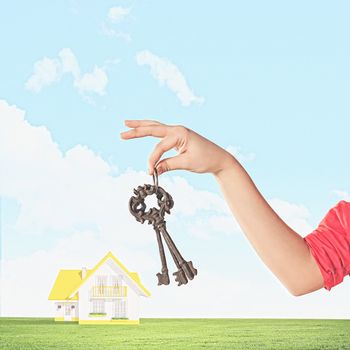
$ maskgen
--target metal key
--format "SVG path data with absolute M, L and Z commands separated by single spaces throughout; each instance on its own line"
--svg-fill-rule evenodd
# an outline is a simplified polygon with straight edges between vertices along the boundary
M 168 285 L 170 282 L 168 273 L 168 269 L 161 235 L 159 230 L 156 224 L 156 219 L 159 215 L 159 209 L 155 208 L 151 208 L 149 211 L 145 212 L 146 206 L 144 200 L 148 195 L 152 195 L 155 191 L 155 187 L 150 185 L 143 185 L 145 186 L 140 186 L 136 189 L 134 189 L 134 193 L 137 197 L 131 197 L 129 203 L 129 209 L 132 215 L 134 215 L 137 221 L 144 223 L 147 219 L 149 224 L 153 224 L 157 239 L 159 251 L 162 266 L 161 268 L 161 272 L 156 274 L 158 281 L 158 285 Z
M 174 262 L 178 269 L 179 270 L 173 273 L 176 282 L 178 282 L 178 286 L 188 283 L 188 279 L 192 280 L 197 273 L 197 269 L 193 268 L 193 263 L 185 261 L 173 241 L 166 229 L 166 222 L 164 219 L 165 213 L 170 214 L 170 209 L 173 207 L 174 203 L 171 195 L 158 185 L 158 175 L 156 169 L 155 169 L 153 177 L 154 185 L 149 185 L 139 186 L 134 191 L 135 196 L 131 197 L 129 203 L 129 209 L 132 215 L 135 216 L 136 220 L 143 223 L 148 219 L 148 224 L 153 224 L 153 227 L 156 233 L 162 265 L 162 272 L 157 274 L 158 280 L 158 285 L 165 284 L 169 284 L 169 279 L 164 250 L 161 235 L 161 233 L 173 258 Z M 147 211 L 145 211 L 146 207 L 144 200 L 147 196 L 156 193 L 159 209 L 154 207 Z

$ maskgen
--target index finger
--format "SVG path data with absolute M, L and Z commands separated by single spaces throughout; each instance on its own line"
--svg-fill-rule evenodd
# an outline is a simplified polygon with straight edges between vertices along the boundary
M 139 127 L 155 125 L 165 125 L 157 121 L 153 120 L 124 120 L 125 127 L 126 126 L 132 128 Z
M 120 133 L 121 138 L 126 139 L 141 138 L 139 137 L 152 136 L 162 138 L 166 136 L 167 134 L 167 126 L 163 125 L 150 125 L 152 126 L 137 127 L 127 131 Z

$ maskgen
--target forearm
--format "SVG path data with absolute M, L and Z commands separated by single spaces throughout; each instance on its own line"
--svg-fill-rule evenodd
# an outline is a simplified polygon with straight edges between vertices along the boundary
M 260 257 L 268 267 L 286 287 L 292 294 L 297 295 L 304 294 L 318 289 L 323 286 L 323 281 L 322 276 L 312 256 L 306 243 L 300 235 L 293 230 L 280 218 L 263 197 L 258 190 L 250 177 L 242 166 L 232 157 L 225 168 L 219 171 L 215 176 L 230 208 L 241 228 Z

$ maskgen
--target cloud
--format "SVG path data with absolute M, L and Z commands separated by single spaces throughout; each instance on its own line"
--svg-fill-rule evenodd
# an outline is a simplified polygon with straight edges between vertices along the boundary
M 73 85 L 83 96 L 87 97 L 91 94 L 104 95 L 108 82 L 108 77 L 104 67 L 95 66 L 92 72 L 82 74 L 78 61 L 72 50 L 68 48 L 63 48 L 58 54 L 58 58 L 49 59 L 45 57 L 34 64 L 34 71 L 25 84 L 26 89 L 37 93 L 41 91 L 43 88 L 61 80 L 64 75 L 71 75 L 73 79 Z
M 2 264 L 2 285 L 4 286 L 1 291 L 1 307 L 0 314 L 4 315 L 19 316 L 52 316 L 54 311 L 53 302 L 46 300 L 59 270 L 62 269 L 80 269 L 83 267 L 92 268 L 111 249 L 125 265 L 132 271 L 136 269 L 140 271 L 140 265 L 143 272 L 157 269 L 156 259 L 140 250 L 131 249 L 119 243 L 115 245 L 100 239 L 96 233 L 89 231 L 73 232 L 69 237 L 62 238 L 57 241 L 55 246 L 46 250 L 38 250 L 31 254 L 13 259 L 4 260 Z
M 87 147 L 82 145 L 77 145 L 64 153 L 58 147 L 47 128 L 31 126 L 24 118 L 24 112 L 2 101 L 0 105 L 0 120 L 3 127 L 0 132 L 0 162 L 4 171 L 0 171 L 1 195 L 15 199 L 20 205 L 20 211 L 16 223 L 16 229 L 22 232 L 34 232 L 38 235 L 43 234 L 54 227 L 56 231 L 69 233 L 72 228 L 82 226 L 96 226 L 98 230 L 108 235 L 114 232 L 126 232 L 130 224 L 135 227 L 130 236 L 120 235 L 120 239 L 130 240 L 133 236 L 136 241 L 147 240 L 147 235 L 141 235 L 142 227 L 131 219 L 126 204 L 130 196 L 130 189 L 140 181 L 149 180 L 145 173 L 132 172 L 115 176 L 110 174 L 113 170 L 111 166 Z M 24 177 L 22 169 L 27 169 Z
M 131 41 L 131 35 L 124 31 L 120 30 L 120 24 L 125 21 L 126 18 L 130 16 L 131 8 L 128 8 L 120 6 L 114 6 L 109 9 L 106 20 L 102 22 L 100 26 L 102 34 L 108 37 L 119 39 L 129 42 Z
M 62 74 L 61 69 L 61 64 L 59 60 L 55 59 L 50 59 L 46 57 L 38 61 L 34 65 L 34 71 L 32 75 L 25 84 L 26 89 L 36 92 L 40 92 L 42 88 L 50 85 L 60 80 Z
M 198 238 L 208 240 L 212 239 L 215 236 L 224 234 L 227 235 L 231 235 L 237 233 L 241 233 L 241 230 L 237 222 L 232 215 L 224 215 L 210 215 L 209 217 L 205 216 L 194 219 L 193 223 L 188 225 L 188 232 L 192 235 Z
M 123 40 L 129 42 L 131 41 L 131 37 L 129 33 L 121 32 L 123 31 L 118 31 L 110 27 L 103 22 L 102 21 L 101 27 L 101 31 L 105 36 Z
M 181 72 L 178 67 L 166 58 L 160 57 L 154 54 L 149 51 L 145 50 L 137 53 L 136 58 L 137 64 L 142 66 L 147 65 L 150 67 L 152 76 L 158 81 L 161 86 L 166 85 L 169 89 L 175 93 L 180 102 L 184 106 L 188 106 L 192 103 L 202 104 L 204 101 L 204 97 L 197 97 L 190 88 L 184 76 Z
M 74 79 L 79 79 L 80 73 L 80 67 L 76 57 L 72 51 L 68 48 L 65 48 L 60 51 L 58 55 L 61 61 L 62 73 L 70 73 L 73 75 Z
M 275 281 L 274 277 L 260 271 L 249 270 L 246 266 L 237 267 L 234 256 L 227 259 L 227 263 L 232 264 L 231 273 L 225 274 L 221 269 L 203 268 L 192 282 L 185 286 L 178 287 L 173 283 L 167 286 L 156 287 L 154 272 L 157 267 L 155 258 L 138 251 L 138 255 L 131 250 L 121 246 L 117 249 L 113 250 L 120 260 L 132 271 L 139 271 L 142 281 L 152 293 L 151 298 L 147 299 L 141 298 L 141 317 L 237 317 L 241 318 L 256 317 L 330 318 L 349 319 L 348 309 L 343 307 L 348 298 L 350 286 L 345 284 L 342 288 L 332 290 L 332 295 L 328 295 L 320 291 L 298 298 L 292 297 Z M 91 234 L 87 232 L 82 235 L 76 234 L 69 238 L 60 240 L 55 248 L 47 250 L 41 250 L 27 256 L 5 261 L 3 265 L 3 280 L 5 287 L 2 291 L 2 316 L 23 317 L 54 317 L 54 305 L 47 298 L 59 269 L 79 269 L 83 267 L 92 268 L 106 252 L 105 246 Z M 244 269 L 247 273 L 246 277 L 237 277 L 234 272 L 237 268 Z M 253 276 L 259 272 L 262 276 Z M 152 274 L 152 278 L 144 278 Z
M 79 90 L 83 94 L 87 92 L 93 92 L 99 95 L 104 95 L 105 93 L 105 89 L 107 85 L 108 81 L 108 78 L 106 72 L 101 68 L 95 66 L 93 72 L 91 73 L 87 73 L 83 75 L 79 78 L 75 80 L 74 84 Z
M 156 286 L 156 274 L 160 267 L 158 251 L 151 226 L 139 224 L 129 213 L 127 204 L 133 189 L 139 184 L 150 183 L 150 177 L 146 172 L 129 169 L 121 173 L 116 173 L 113 165 L 103 159 L 86 146 L 78 144 L 65 152 L 61 150 L 46 127 L 31 125 L 25 118 L 25 112 L 0 100 L 0 184 L 0 194 L 2 198 L 10 198 L 19 205 L 19 213 L 11 228 L 12 242 L 19 242 L 25 235 L 38 245 L 23 256 L 8 258 L 6 246 L 2 263 L 1 295 L 3 316 L 53 316 L 53 304 L 46 299 L 59 269 L 70 268 L 92 267 L 108 250 L 112 250 L 130 270 L 139 272 L 144 283 L 151 291 L 153 298 L 142 301 L 142 317 L 320 317 L 349 318 L 348 310 L 342 306 L 347 303 L 350 285 L 335 288 L 330 294 L 320 291 L 304 298 L 291 297 L 259 260 L 254 260 L 254 250 L 247 243 L 222 196 L 209 191 L 197 189 L 180 176 L 162 175 L 162 186 L 172 194 L 175 204 L 171 215 L 167 217 L 167 223 L 179 247 L 189 249 L 191 258 L 199 269 L 199 275 L 186 286 L 179 288 L 174 283 L 164 288 Z M 305 206 L 274 198 L 268 201 L 289 225 L 303 233 L 311 232 L 309 211 Z M 40 246 L 48 234 L 53 236 L 50 245 Z
M 108 12 L 108 19 L 114 22 L 119 22 L 125 19 L 129 14 L 131 9 L 129 8 L 124 7 L 120 6 L 114 6 L 116 7 L 111 7 Z
M 348 201 L 350 201 L 350 195 L 347 191 L 339 190 L 332 190 L 333 195 L 334 194 L 341 199 Z
M 229 146 L 226 147 L 226 151 L 232 154 L 238 161 L 242 162 L 251 161 L 255 160 L 256 156 L 255 153 L 243 153 L 241 148 L 242 147 L 229 145 Z

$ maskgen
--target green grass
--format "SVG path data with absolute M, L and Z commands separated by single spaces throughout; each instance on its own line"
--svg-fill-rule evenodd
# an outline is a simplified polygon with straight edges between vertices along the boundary
M 31 350 L 33 349 L 48 350 L 52 349 L 97 350 L 111 349 L 115 350 L 134 349 L 239 349 L 299 349 L 306 350 L 313 349 L 317 350 L 326 349 L 350 349 L 350 320 L 309 320 L 279 319 L 142 319 L 140 326 L 112 325 L 80 325 L 73 323 L 55 323 L 52 319 L 38 318 L 0 318 L 0 350 L 15 349 Z

